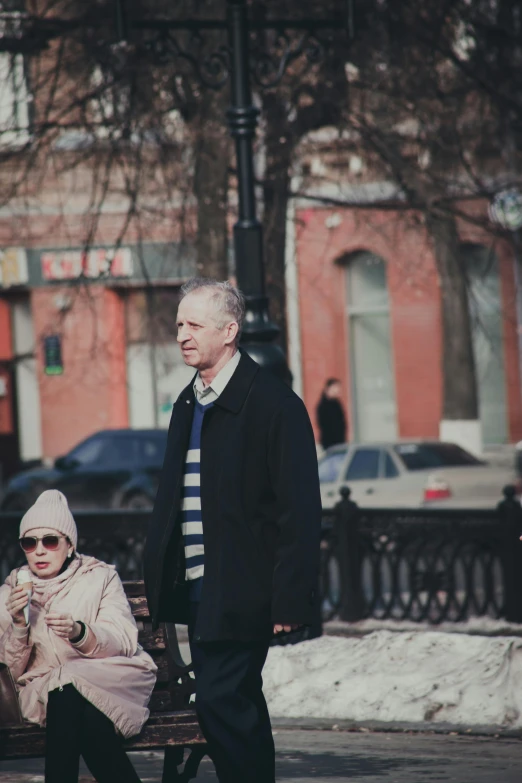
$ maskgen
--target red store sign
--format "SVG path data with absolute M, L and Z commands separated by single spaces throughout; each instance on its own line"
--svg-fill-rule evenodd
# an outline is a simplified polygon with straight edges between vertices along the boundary
M 43 279 L 47 281 L 55 281 L 76 279 L 82 276 L 91 279 L 107 277 L 131 277 L 133 273 L 132 255 L 130 248 L 121 248 L 115 251 L 104 248 L 85 251 L 77 250 L 47 251 L 41 254 L 41 265 Z

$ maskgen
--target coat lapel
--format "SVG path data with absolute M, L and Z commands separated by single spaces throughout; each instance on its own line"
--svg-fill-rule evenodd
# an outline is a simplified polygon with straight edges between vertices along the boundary
M 241 358 L 237 368 L 222 393 L 216 401 L 215 405 L 236 414 L 240 411 L 247 397 L 255 377 L 260 369 L 259 365 L 241 350 Z

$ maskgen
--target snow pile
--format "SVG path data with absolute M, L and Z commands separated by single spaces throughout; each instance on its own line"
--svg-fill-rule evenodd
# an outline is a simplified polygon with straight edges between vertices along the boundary
M 510 637 L 494 638 L 435 632 L 415 633 L 395 633 L 383 630 L 358 638 L 324 637 L 292 646 L 271 648 L 264 671 L 264 691 L 273 717 L 318 718 L 337 720 L 402 722 L 442 722 L 456 725 L 522 728 L 522 639 Z

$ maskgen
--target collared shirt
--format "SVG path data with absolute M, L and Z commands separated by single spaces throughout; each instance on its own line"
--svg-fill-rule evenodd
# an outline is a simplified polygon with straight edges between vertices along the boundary
M 239 349 L 222 369 L 218 373 L 210 385 L 205 387 L 199 372 L 196 378 L 193 385 L 195 397 L 200 404 L 205 405 L 215 402 L 224 390 L 238 366 L 241 356 Z
M 182 532 L 184 540 L 186 567 L 186 578 L 190 585 L 190 601 L 200 601 L 204 574 L 204 561 L 205 557 L 200 484 L 201 433 L 205 412 L 210 409 L 228 384 L 240 361 L 241 355 L 238 350 L 216 376 L 212 383 L 205 388 L 199 372 L 193 386 L 196 401 L 188 451 L 186 456 L 182 498 Z

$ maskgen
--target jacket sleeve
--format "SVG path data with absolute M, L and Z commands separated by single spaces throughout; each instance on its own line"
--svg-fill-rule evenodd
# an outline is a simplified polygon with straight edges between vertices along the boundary
M 269 466 L 272 488 L 276 498 L 278 534 L 273 579 L 272 608 L 272 620 L 274 624 L 310 625 L 315 621 L 318 584 L 321 526 L 321 505 L 316 448 L 311 424 L 304 404 L 296 395 L 287 397 L 272 419 L 269 437 Z
M 104 588 L 95 622 L 87 624 L 96 638 L 95 646 L 88 652 L 82 652 L 82 645 L 75 645 L 76 651 L 86 658 L 101 658 L 117 656 L 131 657 L 136 653 L 138 644 L 138 630 L 120 579 L 117 573 L 112 571 Z
M 8 666 L 15 681 L 19 679 L 26 669 L 32 649 L 32 644 L 29 637 L 29 626 L 21 627 L 14 625 L 11 616 L 6 608 L 6 602 L 11 589 L 8 585 L 3 585 L 0 589 L 0 662 L 4 663 Z

